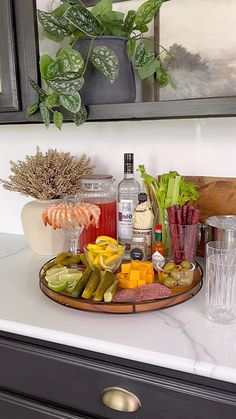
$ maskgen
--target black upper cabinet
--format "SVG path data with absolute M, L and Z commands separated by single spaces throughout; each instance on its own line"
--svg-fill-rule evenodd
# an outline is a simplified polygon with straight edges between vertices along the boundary
M 23 123 L 42 122 L 39 113 L 34 114 L 29 119 L 26 115 L 27 106 L 38 100 L 35 92 L 29 84 L 29 78 L 31 78 L 40 84 L 38 66 L 39 59 L 38 46 L 38 32 L 36 8 L 36 0 L 0 0 L 0 123 Z M 117 104 L 93 105 L 88 107 L 88 120 L 92 121 L 107 120 L 157 119 L 182 118 L 224 116 L 236 116 L 236 97 L 222 97 L 199 99 L 191 99 Z M 65 114 L 64 121 L 70 121 L 70 116 Z M 84 0 L 90 4 L 97 0 Z
M 28 77 L 38 81 L 38 64 L 36 12 L 34 0 L 0 0 L 0 17 L 1 21 L 0 30 L 0 123 L 28 122 L 29 120 L 26 116 L 26 107 L 37 99 L 35 93 L 29 84 Z
M 3 18 L 1 23 L 0 32 L 0 37 L 1 41 L 0 46 L 0 55 L 1 59 L 0 64 L 0 75 L 1 81 L 0 92 L 0 111 L 2 112 L 19 111 L 19 93 L 17 83 L 17 60 L 16 56 L 15 35 L 14 31 L 13 14 L 12 4 L 7 0 L 2 0 L 0 3 L 0 14 Z

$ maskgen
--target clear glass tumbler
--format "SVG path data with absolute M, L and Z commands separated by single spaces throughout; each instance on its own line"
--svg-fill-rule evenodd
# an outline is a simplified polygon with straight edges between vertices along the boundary
M 228 254 L 230 250 L 231 251 L 235 250 L 236 252 L 236 244 L 235 242 L 219 241 L 211 241 L 207 243 L 206 244 L 206 253 L 205 251 L 206 258 L 207 258 L 212 255 L 217 254 Z
M 224 324 L 231 323 L 236 317 L 236 252 L 229 250 L 227 254 L 213 254 L 207 257 L 206 262 L 206 275 L 207 289 L 206 298 L 207 318 L 212 321 Z

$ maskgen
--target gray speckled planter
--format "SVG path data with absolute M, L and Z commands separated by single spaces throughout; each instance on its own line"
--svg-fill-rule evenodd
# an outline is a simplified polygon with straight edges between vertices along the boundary
M 80 91 L 82 103 L 86 105 L 99 104 L 124 103 L 131 103 L 135 101 L 136 93 L 136 89 L 133 68 L 131 61 L 128 58 L 126 50 L 126 45 L 127 39 L 123 37 L 104 36 L 102 37 L 98 37 L 94 40 L 93 47 L 104 45 L 114 50 L 118 57 L 120 66 L 119 71 L 119 75 L 113 84 L 99 71 L 90 63 L 88 65 L 85 76 L 85 82 L 83 87 Z M 85 60 L 87 56 L 91 42 L 91 38 L 81 38 L 75 43 L 74 48 L 80 52 Z

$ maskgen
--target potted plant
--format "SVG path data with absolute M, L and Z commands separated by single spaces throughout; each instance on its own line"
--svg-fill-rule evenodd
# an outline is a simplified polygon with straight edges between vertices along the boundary
M 43 28 L 43 35 L 56 42 L 61 42 L 66 39 L 67 44 L 57 50 L 56 57 L 45 54 L 40 58 L 40 72 L 44 87 L 38 86 L 35 81 L 30 80 L 32 87 L 37 91 L 39 100 L 28 107 L 26 114 L 30 115 L 39 110 L 44 123 L 48 128 L 51 115 L 56 126 L 60 130 L 63 122 L 63 108 L 69 112 L 76 125 L 82 124 L 87 118 L 87 112 L 84 105 L 93 104 L 135 102 L 135 83 L 133 71 L 133 64 L 141 80 L 153 76 L 160 87 L 166 86 L 171 80 L 167 70 L 168 64 L 173 58 L 169 52 L 163 47 L 159 45 L 159 52 L 155 54 L 153 46 L 155 42 L 145 36 L 148 26 L 160 8 L 164 0 L 149 0 L 143 3 L 137 10 L 129 10 L 126 15 L 112 9 L 112 0 L 102 0 L 92 8 L 86 8 L 81 2 L 69 1 L 62 1 L 62 4 L 51 12 L 38 11 L 38 19 Z
M 65 236 L 63 231 L 45 228 L 42 219 L 42 215 L 43 211 L 49 204 L 59 202 L 67 195 L 74 195 L 79 189 L 79 177 L 82 175 L 87 175 L 92 173 L 94 168 L 90 163 L 90 159 L 84 154 L 76 160 L 70 153 L 60 152 L 56 150 L 50 149 L 44 153 L 37 147 L 35 155 L 29 156 L 27 155 L 24 161 L 10 162 L 10 166 L 11 174 L 7 180 L 0 179 L 1 184 L 6 190 L 19 192 L 20 194 L 35 198 L 24 205 L 21 215 L 22 226 L 27 241 L 32 250 L 36 253 L 42 255 L 54 255 L 62 251 L 65 246 Z

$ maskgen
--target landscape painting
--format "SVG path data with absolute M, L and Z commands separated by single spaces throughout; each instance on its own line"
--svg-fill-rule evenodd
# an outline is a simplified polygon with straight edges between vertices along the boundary
M 176 62 L 169 67 L 172 79 L 172 85 L 160 89 L 159 96 L 159 100 L 171 100 L 201 98 L 207 98 L 231 96 L 236 96 L 236 0 L 170 0 L 162 5 L 160 13 L 159 38 L 159 43 L 167 48 L 174 55 Z

